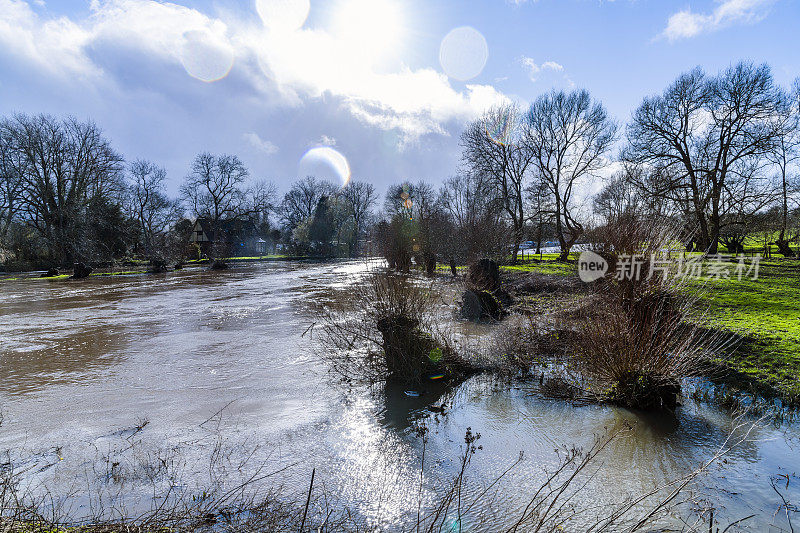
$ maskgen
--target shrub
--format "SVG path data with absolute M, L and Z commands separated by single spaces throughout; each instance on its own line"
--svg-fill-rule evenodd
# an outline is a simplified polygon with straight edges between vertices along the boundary
M 434 374 L 450 378 L 462 376 L 477 369 L 478 365 L 458 355 L 456 346 L 446 331 L 440 330 L 434 320 L 435 294 L 431 287 L 410 276 L 377 270 L 368 273 L 362 282 L 348 287 L 339 304 L 328 302 L 322 308 L 322 336 L 323 358 L 327 360 L 334 371 L 351 381 L 370 382 L 385 380 L 413 383 L 418 383 Z
M 709 334 L 686 324 L 686 317 L 698 311 L 698 289 L 690 287 L 674 276 L 658 273 L 651 275 L 651 261 L 663 261 L 670 255 L 669 248 L 675 241 L 671 228 L 657 221 L 626 216 L 612 222 L 594 235 L 598 251 L 609 263 L 609 274 L 594 283 L 591 304 L 585 307 L 585 315 L 579 323 L 576 351 L 576 362 L 587 375 L 599 381 L 607 401 L 627 407 L 649 409 L 674 409 L 679 399 L 681 378 L 693 375 L 698 369 L 703 353 L 710 345 Z M 641 259 L 641 275 L 618 278 L 613 275 L 619 262 L 635 255 Z

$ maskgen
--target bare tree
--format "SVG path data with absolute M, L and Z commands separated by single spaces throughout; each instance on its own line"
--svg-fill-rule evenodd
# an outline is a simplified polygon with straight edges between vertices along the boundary
M 337 189 L 332 183 L 311 176 L 307 177 L 294 183 L 289 191 L 284 196 L 280 208 L 282 220 L 287 227 L 294 229 L 301 223 L 313 217 L 316 209 L 322 197 L 334 195 Z
M 158 253 L 157 248 L 164 248 L 158 244 L 159 238 L 164 236 L 173 222 L 177 221 L 179 214 L 179 208 L 177 203 L 167 197 L 164 190 L 166 175 L 165 169 L 157 166 L 152 162 L 140 159 L 132 162 L 129 167 L 129 174 L 131 182 L 129 194 L 130 210 L 132 217 L 136 220 L 142 241 L 144 253 L 151 258 Z
M 538 180 L 529 184 L 526 189 L 527 198 L 529 206 L 529 219 L 535 228 L 534 237 L 536 240 L 536 254 L 541 253 L 541 245 L 545 234 L 545 230 L 548 225 L 552 224 L 553 215 L 555 212 L 553 201 L 553 197 L 546 183 L 542 180 Z
M 480 178 L 469 174 L 463 173 L 446 179 L 440 190 L 439 197 L 439 202 L 458 226 L 469 226 L 485 207 L 484 196 L 481 191 L 482 187 Z
M 789 203 L 791 190 L 789 174 L 792 168 L 800 158 L 800 108 L 800 104 L 796 105 L 793 96 L 787 93 L 781 95 L 781 99 L 775 118 L 779 125 L 781 131 L 774 146 L 773 151 L 768 154 L 768 158 L 773 162 L 777 170 L 780 184 L 781 209 L 782 209 L 780 233 L 775 243 L 778 247 L 780 253 L 786 257 L 794 257 L 795 253 L 790 248 L 786 237 L 789 213 Z
M 435 208 L 437 199 L 433 187 L 427 182 L 421 180 L 414 184 L 408 181 L 390 186 L 387 191 L 384 202 L 384 210 L 388 217 L 393 218 L 396 214 L 401 214 L 410 218 L 421 221 L 429 217 Z
M 661 189 L 649 190 L 648 194 L 661 195 L 678 200 L 685 198 L 689 203 L 698 227 L 698 243 L 701 250 L 716 254 L 724 210 L 724 198 L 737 197 L 743 186 L 752 189 L 753 168 L 760 166 L 774 149 L 782 131 L 774 119 L 781 102 L 780 91 L 774 84 L 769 66 L 741 63 L 710 79 L 698 68 L 679 77 L 662 95 L 646 98 L 635 113 L 627 135 L 629 145 L 624 154 L 626 160 L 656 168 L 665 179 L 660 183 Z
M 800 76 L 794 81 L 792 89 L 794 100 L 795 109 L 800 113 Z
M 437 259 L 437 237 L 434 229 L 440 217 L 436 194 L 431 184 L 419 180 L 415 185 L 407 181 L 389 187 L 384 202 L 384 208 L 391 231 L 381 233 L 383 239 L 387 238 L 392 242 L 385 242 L 381 245 L 384 250 L 403 250 L 398 254 L 390 254 L 408 258 L 413 257 L 418 264 L 424 264 L 428 275 L 434 275 Z M 405 260 L 400 260 L 402 270 L 408 266 Z
M 488 187 L 481 175 L 462 173 L 447 179 L 440 190 L 438 204 L 442 213 L 438 218 L 436 231 L 439 254 L 449 259 L 452 272 L 455 276 L 455 261 L 468 263 L 481 258 L 501 259 L 509 248 L 509 238 L 508 226 L 504 224 L 500 206 L 493 196 L 493 187 Z
M 638 199 L 631 181 L 628 177 L 626 171 L 623 170 L 613 175 L 610 180 L 593 199 L 593 206 L 595 211 L 607 222 L 619 218 L 625 214 L 637 210 Z
M 246 202 L 243 211 L 252 219 L 257 223 L 268 228 L 269 225 L 269 217 L 276 209 L 277 193 L 277 189 L 274 183 L 263 180 L 259 180 L 245 192 Z
M 9 229 L 23 207 L 23 199 L 24 183 L 21 170 L 23 164 L 18 160 L 20 153 L 14 149 L 12 133 L 6 129 L 6 122 L 1 122 L 0 127 L 0 247 L 5 242 Z
M 111 203 L 122 191 L 122 158 L 102 135 L 102 131 L 93 122 L 80 122 L 73 118 L 61 120 L 45 115 L 17 115 L 2 123 L 5 147 L 13 155 L 4 162 L 9 165 L 7 171 L 21 181 L 23 203 L 19 212 L 27 224 L 36 230 L 47 244 L 51 258 L 59 264 L 67 264 L 74 259 L 88 257 L 91 241 L 87 232 L 92 224 L 91 216 L 99 211 L 88 209 Z
M 495 190 L 494 198 L 499 202 L 512 227 L 513 242 L 512 253 L 512 262 L 516 263 L 525 228 L 526 218 L 524 193 L 526 177 L 532 162 L 532 155 L 528 143 L 522 141 L 522 128 L 519 108 L 512 103 L 489 109 L 481 118 L 469 125 L 461 136 L 462 158 L 464 163 L 470 171 L 481 175 Z
M 548 188 L 554 203 L 553 217 L 556 233 L 561 249 L 560 260 L 566 260 L 571 247 L 584 232 L 584 227 L 575 217 L 573 211 L 573 197 L 576 185 L 583 179 L 594 175 L 607 164 L 606 156 L 614 141 L 616 133 L 616 126 L 600 103 L 593 102 L 588 92 L 583 90 L 568 93 L 560 91 L 541 96 L 532 104 L 525 117 L 524 123 L 525 129 L 524 142 L 530 153 L 537 176 Z
M 372 184 L 365 182 L 351 180 L 346 187 L 343 188 L 340 195 L 345 201 L 353 224 L 353 231 L 348 243 L 348 252 L 351 257 L 357 252 L 358 241 L 363 235 L 366 228 L 367 221 L 372 209 L 377 201 L 377 195 Z
M 193 160 L 190 173 L 185 179 L 181 191 L 188 208 L 195 217 L 207 217 L 213 225 L 226 218 L 236 218 L 242 215 L 245 204 L 245 193 L 241 187 L 250 174 L 242 162 L 236 155 L 215 155 L 208 153 L 201 153 Z

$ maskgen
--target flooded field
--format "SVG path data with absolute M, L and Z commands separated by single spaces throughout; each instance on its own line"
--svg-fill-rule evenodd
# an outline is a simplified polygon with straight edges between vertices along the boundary
M 409 397 L 402 388 L 346 388 L 331 378 L 309 328 L 316 320 L 315 304 L 359 279 L 367 267 L 361 262 L 326 264 L 277 262 L 245 265 L 219 272 L 188 270 L 166 274 L 110 277 L 76 281 L 19 280 L 0 283 L 0 403 L 3 417 L 0 444 L 33 490 L 48 491 L 75 515 L 89 515 L 94 504 L 85 487 L 108 494 L 134 508 L 147 503 L 147 489 L 135 470 L 147 459 L 169 460 L 181 465 L 180 486 L 191 491 L 208 477 L 208 461 L 223 449 L 231 476 L 247 476 L 254 466 L 277 474 L 262 481 L 282 486 L 288 494 L 304 494 L 314 468 L 318 485 L 333 506 L 346 506 L 378 527 L 398 530 L 415 518 L 421 500 L 427 503 L 459 471 L 466 429 L 482 434 L 468 470 L 464 499 L 470 500 L 489 489 L 458 525 L 468 531 L 494 531 L 513 522 L 559 459 L 558 449 L 590 446 L 597 436 L 622 431 L 591 469 L 592 476 L 571 504 L 591 517 L 614 503 L 685 475 L 715 455 L 735 422 L 725 410 L 687 399 L 674 416 L 653 416 L 605 406 L 577 406 L 539 396 L 532 383 L 500 381 L 477 375 L 453 390 L 422 389 L 420 397 Z M 715 519 L 722 525 L 754 515 L 739 525 L 754 531 L 789 531 L 783 503 L 772 482 L 789 502 L 800 503 L 800 426 L 796 423 L 760 423 L 745 441 L 691 487 L 691 499 L 715 506 Z M 113 458 L 128 475 L 125 483 L 113 478 L 98 482 L 93 475 Z M 477 336 L 492 327 L 462 326 Z M 430 412 L 429 405 L 446 403 L 446 413 Z M 445 307 L 442 320 L 458 321 Z M 419 436 L 422 425 L 428 429 L 427 443 Z M 519 461 L 497 484 L 491 482 Z

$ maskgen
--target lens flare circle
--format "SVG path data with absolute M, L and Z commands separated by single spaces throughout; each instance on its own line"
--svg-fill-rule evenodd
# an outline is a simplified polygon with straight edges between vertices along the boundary
M 486 119 L 484 123 L 485 131 L 488 137 L 497 144 L 506 146 L 513 144 L 514 122 L 515 118 L 512 112 L 508 111 L 501 111 L 503 112 L 493 113 L 490 118 Z
M 333 181 L 339 181 L 344 188 L 349 182 L 351 177 L 351 171 L 347 158 L 338 151 L 331 147 L 327 146 L 319 146 L 311 149 L 303 155 L 298 165 L 299 176 L 314 176 L 318 178 Z
M 461 81 L 467 81 L 479 75 L 485 66 L 488 58 L 488 47 L 485 37 L 477 30 L 468 26 L 462 26 L 452 30 L 445 36 L 440 45 L 439 58 L 440 64 L 445 74 L 454 79 Z
M 227 76 L 234 65 L 235 55 L 232 47 L 223 39 L 206 30 L 192 30 L 184 33 L 180 53 L 180 59 L 184 68 L 189 75 L 199 80 L 209 83 L 221 80 Z
M 264 25 L 271 31 L 294 31 L 300 29 L 304 24 L 310 12 L 310 0 L 256 0 L 256 10 Z

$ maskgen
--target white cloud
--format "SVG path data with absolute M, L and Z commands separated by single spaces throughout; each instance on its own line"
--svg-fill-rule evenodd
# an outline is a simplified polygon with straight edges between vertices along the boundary
M 233 62 L 233 73 L 261 97 L 259 101 L 266 106 L 300 106 L 311 100 L 329 101 L 371 127 L 398 130 L 404 140 L 413 140 L 427 134 L 446 134 L 445 124 L 453 120 L 468 120 L 506 97 L 490 85 L 472 85 L 457 91 L 445 75 L 431 68 L 411 69 L 401 66 L 393 71 L 379 70 L 349 41 L 325 29 L 272 32 L 265 30 L 253 12 L 253 20 L 221 19 L 184 6 L 152 0 L 91 0 L 91 16 L 78 20 L 40 16 L 24 0 L 0 0 L 0 45 L 4 51 L 51 74 L 84 82 L 114 81 L 112 71 L 125 70 L 114 54 L 123 50 L 137 61 L 155 63 L 191 72 L 200 79 L 211 80 L 227 72 L 227 61 Z M 203 63 L 204 57 L 186 57 L 186 50 L 208 51 L 209 62 Z M 188 36 L 202 36 L 202 46 L 186 47 Z M 559 65 L 549 62 L 542 65 L 542 69 L 558 69 Z
M 98 75 L 100 71 L 86 56 L 84 49 L 91 39 L 91 34 L 66 17 L 43 20 L 31 9 L 30 5 L 21 0 L 0 0 L 0 47 L 5 55 L 22 58 L 47 73 L 60 77 L 66 74 L 76 75 L 84 78 Z
M 537 64 L 533 58 L 523 56 L 520 61 L 532 81 L 537 81 L 539 74 L 545 71 L 562 72 L 565 68 L 560 64 L 553 61 L 547 61 L 541 64 Z
M 317 141 L 314 145 L 323 145 L 333 147 L 337 146 L 337 142 L 335 138 L 331 136 L 323 134 Z
M 763 20 L 767 15 L 771 6 L 775 0 L 717 0 L 717 6 L 712 13 L 706 14 L 693 12 L 688 8 L 671 15 L 668 20 L 667 25 L 660 37 L 665 38 L 672 42 L 697 36 L 702 33 L 714 32 L 738 24 L 752 24 Z
M 393 72 L 377 72 L 347 45 L 323 30 L 301 30 L 291 33 L 250 35 L 244 38 L 250 41 L 265 74 L 275 81 L 287 101 L 299 102 L 306 98 L 322 98 L 331 95 L 342 99 L 343 107 L 365 123 L 384 129 L 398 129 L 406 136 L 414 138 L 431 133 L 443 134 L 442 124 L 453 119 L 466 120 L 504 99 L 503 95 L 490 86 L 469 86 L 460 92 L 454 89 L 445 75 L 431 68 L 411 69 L 403 67 Z
M 243 139 L 249 144 L 258 150 L 268 155 L 276 154 L 280 149 L 275 144 L 267 140 L 262 139 L 257 133 L 253 132 L 243 133 Z

